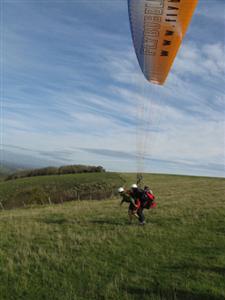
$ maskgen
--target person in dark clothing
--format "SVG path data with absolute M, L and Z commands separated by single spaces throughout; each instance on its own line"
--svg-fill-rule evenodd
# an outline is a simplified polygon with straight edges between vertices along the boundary
M 138 218 L 139 218 L 139 214 L 138 216 L 137 212 L 140 206 L 140 202 L 139 199 L 135 199 L 129 191 L 125 191 L 123 187 L 120 187 L 118 190 L 119 194 L 121 195 L 122 199 L 120 203 L 121 206 L 123 203 L 124 202 L 129 203 L 128 212 L 129 221 L 131 222 L 132 221 L 132 217 L 134 216 Z
M 138 188 L 137 184 L 132 184 L 131 189 L 131 195 L 132 195 L 134 199 L 139 199 L 140 203 L 140 207 L 138 208 L 137 213 L 139 217 L 139 219 L 140 225 L 144 225 L 145 223 L 144 209 L 145 197 L 145 193 L 143 189 L 139 188 Z

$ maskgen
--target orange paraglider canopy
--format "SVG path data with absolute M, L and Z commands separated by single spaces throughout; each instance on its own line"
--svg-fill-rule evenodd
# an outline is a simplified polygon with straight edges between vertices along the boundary
M 192 17 L 197 4 L 198 0 L 128 0 L 129 14 L 133 41 L 137 57 L 141 68 L 145 76 L 150 82 L 162 85 L 165 81 L 175 58 Z

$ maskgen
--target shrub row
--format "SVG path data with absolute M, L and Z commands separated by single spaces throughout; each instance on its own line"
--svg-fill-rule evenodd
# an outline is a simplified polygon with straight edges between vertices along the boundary
M 7 176 L 5 180 L 10 180 L 28 177 L 40 176 L 51 175 L 73 174 L 83 173 L 104 172 L 105 172 L 105 169 L 101 166 L 96 166 L 76 165 L 67 165 L 69 166 L 53 167 L 48 167 L 44 168 L 27 170 L 19 171 L 16 172 Z

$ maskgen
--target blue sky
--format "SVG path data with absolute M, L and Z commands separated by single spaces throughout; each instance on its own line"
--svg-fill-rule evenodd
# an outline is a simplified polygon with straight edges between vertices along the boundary
M 223 0 L 200 0 L 193 20 L 165 85 L 161 87 L 148 83 L 141 72 L 134 52 L 130 32 L 126 0 L 54 1 L 16 1 L 2 0 L 1 5 L 1 87 L 1 141 L 3 150 L 2 161 L 11 153 L 20 160 L 21 155 L 40 160 L 48 164 L 62 164 L 77 163 L 103 165 L 106 169 L 116 171 L 138 171 L 217 176 L 225 176 L 225 89 L 224 40 L 225 4 Z M 144 162 L 137 157 L 139 153 L 146 155 Z

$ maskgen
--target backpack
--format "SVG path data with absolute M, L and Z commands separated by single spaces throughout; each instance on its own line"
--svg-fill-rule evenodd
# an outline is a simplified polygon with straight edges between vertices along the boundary
M 143 208 L 144 208 L 148 209 L 153 208 L 157 206 L 156 202 L 153 200 L 155 200 L 155 196 L 151 193 L 148 191 L 146 191 L 144 197 L 145 200 L 143 204 Z

